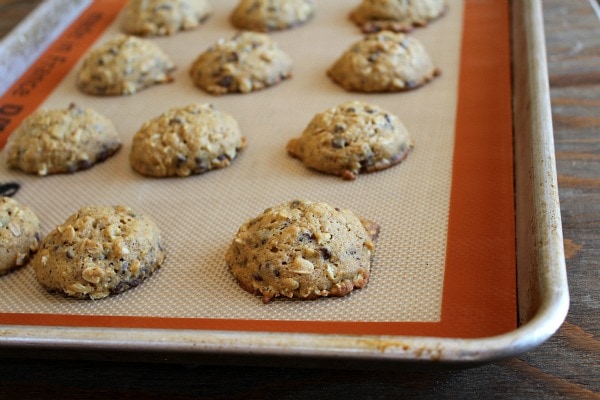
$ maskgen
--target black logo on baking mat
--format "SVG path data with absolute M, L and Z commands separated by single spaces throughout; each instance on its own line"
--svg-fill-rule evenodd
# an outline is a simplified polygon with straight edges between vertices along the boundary
M 15 182 L 1 183 L 0 181 L 0 197 L 4 196 L 11 197 L 17 193 L 20 188 L 19 184 Z

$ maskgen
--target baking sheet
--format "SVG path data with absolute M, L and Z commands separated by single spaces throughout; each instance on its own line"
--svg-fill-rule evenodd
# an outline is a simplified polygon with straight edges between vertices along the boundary
M 181 326 L 207 329 L 202 321 L 281 321 L 293 330 L 305 331 L 289 322 L 343 322 L 364 327 L 366 332 L 374 326 L 357 323 L 393 323 L 394 333 L 421 331 L 427 334 L 427 324 L 440 322 L 447 261 L 448 226 L 452 178 L 463 21 L 463 2 L 452 2 L 447 16 L 412 34 L 424 43 L 443 75 L 419 90 L 399 94 L 369 95 L 345 92 L 325 77 L 325 70 L 347 47 L 362 35 L 346 18 L 353 3 L 320 2 L 316 18 L 298 29 L 271 34 L 295 61 L 294 77 L 276 87 L 248 95 L 211 96 L 192 86 L 186 70 L 196 56 L 218 38 L 231 36 L 235 32 L 226 19 L 235 1 L 214 2 L 215 14 L 196 31 L 182 33 L 170 38 L 151 38 L 171 56 L 179 68 L 172 84 L 153 87 L 133 96 L 100 98 L 80 94 L 74 86 L 75 67 L 45 101 L 42 107 L 65 107 L 71 102 L 94 108 L 113 120 L 123 136 L 124 147 L 117 156 L 90 170 L 74 174 L 41 178 L 1 168 L 0 181 L 17 181 L 23 185 L 17 197 L 41 215 L 45 233 L 84 204 L 125 204 L 150 215 L 163 230 L 168 256 L 165 266 L 142 286 L 124 294 L 96 302 L 77 301 L 46 293 L 35 281 L 31 268 L 25 268 L 1 279 L 0 306 L 6 323 L 15 315 L 26 315 L 34 324 L 63 323 L 95 327 L 91 319 L 75 319 L 68 316 L 123 317 L 117 325 L 129 326 L 127 317 L 162 318 L 168 328 L 174 317 L 194 324 Z M 382 225 L 369 286 L 345 298 L 303 302 L 280 301 L 264 306 L 259 299 L 240 290 L 227 271 L 222 256 L 240 224 L 269 206 L 295 198 L 316 199 L 349 209 Z M 349 182 L 307 170 L 284 152 L 286 141 L 299 134 L 313 114 L 352 98 L 373 102 L 399 115 L 416 142 L 415 151 L 399 166 Z M 144 121 L 171 107 L 182 106 L 192 102 L 209 102 L 237 117 L 249 146 L 229 168 L 185 179 L 148 179 L 135 174 L 128 165 L 130 138 Z M 508 290 L 495 294 L 482 315 L 499 306 L 504 309 L 502 327 L 494 326 L 492 332 L 508 331 L 516 325 L 515 288 L 509 284 Z M 472 246 L 490 257 L 490 265 L 471 267 L 493 271 L 498 263 L 511 266 L 514 283 L 514 253 L 494 258 L 494 238 L 483 238 Z M 473 330 L 482 317 L 475 314 L 463 331 L 447 334 L 461 336 L 486 335 Z M 95 43 L 100 43 L 119 31 L 119 17 Z M 350 328 L 340 323 L 327 330 L 343 332 Z M 425 324 L 411 330 L 403 330 L 403 323 Z M 511 209 L 501 218 L 511 227 Z M 216 325 L 222 329 L 232 329 L 230 324 Z M 467 199 L 476 203 L 483 199 Z

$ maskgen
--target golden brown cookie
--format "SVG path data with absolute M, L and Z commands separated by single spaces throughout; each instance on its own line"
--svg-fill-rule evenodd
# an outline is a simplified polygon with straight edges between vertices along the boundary
M 130 156 L 130 162 L 134 170 L 143 175 L 156 177 L 177 176 L 182 177 L 206 172 L 213 169 L 223 168 L 229 165 L 237 155 L 239 151 L 245 147 L 246 139 L 242 135 L 236 120 L 229 114 L 219 111 L 210 104 L 192 104 L 182 108 L 174 108 L 143 124 L 139 131 L 134 135 Z
M 17 201 L 8 197 L 0 197 L 0 275 L 4 275 L 14 269 L 23 266 L 38 249 L 40 244 L 41 236 L 41 231 L 39 219 L 31 209 Z
M 315 115 L 299 138 L 292 139 L 286 147 L 289 154 L 303 161 L 306 166 L 325 173 L 336 175 L 349 180 L 355 179 L 359 173 L 372 172 L 388 168 L 401 162 L 412 148 L 413 143 L 406 129 L 397 116 L 377 106 L 359 101 L 350 101 Z
M 210 16 L 212 9 L 206 0 L 129 0 L 123 11 L 123 31 L 129 34 L 144 36 L 166 36 L 175 34 L 179 31 L 190 30 L 198 26 Z
M 229 268 L 241 287 L 250 293 L 261 295 L 265 304 L 274 298 L 280 297 L 306 300 L 330 296 L 342 297 L 348 294 L 355 288 L 362 288 L 366 286 L 370 277 L 371 259 L 374 248 L 373 242 L 379 231 L 379 226 L 371 221 L 361 220 L 353 212 L 333 207 L 327 204 L 300 200 L 294 200 L 265 210 L 262 214 L 246 222 L 240 227 L 227 252 L 225 258 Z
M 9 138 L 5 149 L 7 164 L 12 167 L 30 173 L 42 176 L 59 173 L 71 173 L 89 168 L 97 163 L 105 160 L 117 152 L 121 146 L 121 140 L 113 123 L 104 116 L 89 108 L 82 108 L 72 104 L 68 109 L 38 110 L 26 118 Z
M 154 85 L 173 81 L 172 73 L 176 67 L 168 56 L 155 44 L 149 40 L 127 35 L 119 34 L 93 50 L 85 57 L 82 65 L 77 74 L 77 86 L 82 92 L 93 95 L 128 95 L 133 94 L 143 89 Z
M 326 73 L 335 82 L 348 91 L 365 92 L 395 92 L 415 89 L 430 81 L 441 73 L 433 63 L 424 46 L 416 39 L 401 33 L 384 31 L 368 35 L 348 48 Z
M 165 256 L 159 230 L 150 218 L 123 206 L 88 206 L 71 215 L 65 222 L 54 229 L 43 239 L 41 247 L 32 262 L 38 282 L 49 291 L 62 293 L 77 298 L 101 299 L 112 294 L 117 294 L 139 285 L 164 263 Z
M 303 24 L 312 18 L 315 12 L 315 0 L 240 0 L 230 17 L 232 23 L 237 29 L 265 32 L 288 29 Z
M 275 85 L 291 76 L 292 66 L 292 59 L 280 49 L 278 45 L 266 34 L 246 31 L 237 33 L 230 39 L 220 39 L 212 46 L 197 57 L 190 69 L 190 76 L 196 86 L 212 94 L 241 93 L 248 93 L 266 88 Z
M 360 5 L 353 10 L 350 15 L 351 20 L 357 24 L 365 33 L 387 30 L 399 32 L 405 32 L 409 31 L 414 27 L 421 27 L 426 25 L 431 21 L 443 16 L 446 11 L 448 6 L 446 0 L 363 0 Z

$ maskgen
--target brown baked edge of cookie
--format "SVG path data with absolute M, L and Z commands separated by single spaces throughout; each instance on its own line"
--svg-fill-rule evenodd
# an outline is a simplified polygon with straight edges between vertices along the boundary
M 77 172 L 87 170 L 107 160 L 116 154 L 121 148 L 123 144 L 119 143 L 115 146 L 105 146 L 102 151 L 98 153 L 93 161 L 87 160 L 81 160 L 76 163 L 65 166 L 65 168 L 58 168 L 49 170 L 45 173 L 40 173 L 39 168 L 27 169 L 16 163 L 9 164 L 10 168 L 34 175 L 41 176 L 68 174 L 73 174 Z
M 297 28 L 306 24 L 312 20 L 315 16 L 315 12 L 312 12 L 306 19 L 302 20 L 297 20 L 291 23 L 289 23 L 283 26 L 272 26 L 257 24 L 244 24 L 239 21 L 235 16 L 235 12 L 232 12 L 229 17 L 230 24 L 237 29 L 265 33 L 281 31 L 289 30 Z
M 347 169 L 343 169 L 338 171 L 326 171 L 317 169 L 309 166 L 310 169 L 324 174 L 338 176 L 344 180 L 351 181 L 356 179 L 358 174 L 376 172 L 390 168 L 400 163 L 406 159 L 409 153 L 414 147 L 414 143 L 411 141 L 407 147 L 402 151 L 389 158 L 390 163 L 379 163 L 361 168 L 358 173 L 352 171 Z M 287 143 L 286 150 L 290 156 L 299 160 L 303 161 L 299 154 L 294 150 L 295 146 L 299 139 L 297 138 L 293 138 Z
M 82 93 L 93 96 L 103 97 L 107 97 L 130 96 L 157 85 L 171 83 L 176 80 L 172 73 L 176 71 L 177 67 L 173 67 L 164 71 L 165 78 L 141 84 L 137 81 L 134 90 L 128 91 L 118 90 L 112 87 L 107 86 L 99 90 L 91 84 L 87 85 L 80 81 L 79 77 L 76 78 L 76 86 Z
M 438 16 L 428 20 L 421 20 L 404 23 L 389 19 L 371 20 L 363 23 L 360 19 L 356 17 L 357 11 L 355 10 L 349 14 L 349 19 L 364 33 L 374 33 L 386 30 L 401 33 L 407 33 L 411 31 L 415 28 L 425 28 L 429 23 L 440 19 L 447 14 L 449 7 L 447 4 Z
M 211 17 L 213 11 L 211 11 L 203 15 L 196 16 L 196 24 L 188 27 L 184 27 L 180 26 L 175 29 L 167 29 L 165 28 L 163 33 L 157 33 L 145 27 L 140 29 L 129 29 L 123 24 L 121 29 L 125 33 L 130 35 L 137 36 L 145 38 L 155 38 L 168 37 L 173 36 L 180 32 L 192 31 L 197 29 Z
M 242 136 L 240 146 L 236 148 L 236 153 L 234 157 L 230 158 L 223 153 L 219 155 L 219 163 L 209 167 L 198 165 L 196 170 L 190 170 L 190 173 L 186 175 L 178 175 L 180 174 L 168 175 L 154 174 L 152 170 L 148 168 L 144 169 L 138 168 L 137 164 L 132 163 L 130 157 L 130 165 L 132 169 L 142 176 L 150 178 L 184 178 L 197 175 L 201 175 L 210 171 L 224 168 L 230 166 L 233 161 L 238 158 L 241 152 L 247 145 L 247 140 L 245 136 Z
M 414 148 L 414 144 L 411 140 L 407 146 L 400 152 L 396 154 L 391 156 L 388 163 L 377 163 L 373 165 L 361 168 L 360 173 L 371 173 L 387 169 L 399 164 L 406 159 L 411 150 Z M 342 171 L 341 177 L 345 179 L 345 175 L 346 171 Z M 356 177 L 355 175 L 354 178 L 349 179 L 355 179 Z
M 29 249 L 26 255 L 19 259 L 15 260 L 15 263 L 2 270 L 0 268 L 0 277 L 8 274 L 23 267 L 28 264 L 28 263 L 33 257 L 37 251 L 39 247 L 40 241 L 41 243 L 40 234 L 36 232 L 35 236 L 38 242 L 38 246 L 34 249 Z
M 286 301 L 298 301 L 313 300 L 324 297 L 343 297 L 352 292 L 355 288 L 358 289 L 364 288 L 368 283 L 370 278 L 370 270 L 363 271 L 363 279 L 354 281 L 349 279 L 343 280 L 333 287 L 330 291 L 326 291 L 325 294 L 320 294 L 312 293 L 306 297 L 295 296 L 289 297 L 282 296 L 278 293 L 271 296 L 262 293 L 259 288 L 254 288 L 251 284 L 235 279 L 241 288 L 255 296 L 262 296 L 262 300 L 263 304 L 267 304 L 274 299 L 280 299 Z M 372 241 L 376 241 L 380 232 L 380 225 L 373 221 L 358 217 L 361 223 L 365 229 L 369 237 Z
M 163 249 L 162 243 L 159 244 L 160 253 L 155 262 L 151 263 L 147 263 L 142 266 L 142 274 L 138 277 L 130 281 L 125 282 L 121 282 L 113 288 L 108 289 L 108 295 L 100 298 L 93 298 L 87 293 L 77 293 L 71 294 L 60 288 L 48 287 L 43 283 L 36 279 L 40 286 L 45 289 L 49 293 L 59 295 L 64 298 L 88 301 L 96 301 L 117 295 L 141 285 L 143 283 L 158 272 L 161 268 L 166 258 L 166 255 Z
M 332 72 L 333 68 L 329 68 L 327 71 L 327 75 L 332 81 L 340 86 L 345 90 L 349 92 L 362 93 L 383 93 L 406 92 L 417 89 L 432 81 L 441 75 L 443 71 L 438 67 L 434 67 L 431 73 L 425 76 L 419 81 L 409 81 L 405 82 L 405 86 L 403 88 L 393 87 L 388 87 L 380 89 L 370 90 L 366 90 L 355 87 L 351 85 L 347 85 Z
M 263 304 L 267 304 L 276 299 L 287 301 L 301 301 L 314 300 L 325 297 L 343 297 L 351 293 L 355 288 L 358 289 L 364 288 L 368 284 L 370 276 L 370 272 L 366 269 L 363 273 L 363 278 L 355 281 L 348 279 L 343 280 L 335 285 L 329 290 L 322 290 L 320 294 L 312 293 L 305 297 L 297 296 L 296 295 L 297 290 L 294 290 L 292 297 L 287 297 L 277 293 L 271 296 L 267 294 L 262 293 L 260 289 L 256 289 L 251 285 L 241 281 L 236 280 L 241 288 L 256 296 L 262 296 L 262 300 Z
M 230 75 L 223 76 L 216 84 L 211 84 L 207 86 L 199 84 L 196 80 L 192 79 L 194 86 L 209 94 L 216 96 L 231 94 L 249 94 L 267 89 L 280 84 L 285 81 L 292 78 L 292 73 L 290 72 L 286 74 L 280 74 L 278 78 L 271 82 L 267 82 L 258 80 L 253 81 L 252 89 L 248 91 L 244 91 L 240 89 L 239 82 L 235 82 L 235 78 Z M 261 84 L 260 86 L 254 86 L 255 81 Z M 233 89 L 229 89 L 232 87 L 233 85 Z M 235 85 L 231 84 L 235 83 Z

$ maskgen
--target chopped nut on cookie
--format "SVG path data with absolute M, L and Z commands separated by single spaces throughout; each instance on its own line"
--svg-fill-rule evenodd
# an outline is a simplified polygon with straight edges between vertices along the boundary
M 130 208 L 122 206 L 89 206 L 82 208 L 53 230 L 43 239 L 40 249 L 32 261 L 33 266 L 38 282 L 49 291 L 61 293 L 71 297 L 80 298 L 101 299 L 113 294 L 117 294 L 139 285 L 164 263 L 165 254 L 161 241 L 160 231 L 149 217 L 135 212 Z
M 288 29 L 292 28 L 305 23 L 314 16 L 316 5 L 314 0 L 240 0 L 230 17 L 231 22 L 236 28 L 254 31 L 265 32 Z
M 230 39 L 222 38 L 204 52 L 193 62 L 189 73 L 196 86 L 214 95 L 230 93 L 248 93 L 264 89 L 291 77 L 292 61 L 267 34 L 245 31 L 236 34 Z
M 212 10 L 207 0 L 129 0 L 123 11 L 123 30 L 129 34 L 144 36 L 165 36 L 172 35 L 179 31 L 183 31 L 193 29 L 197 27 L 210 16 Z
M 371 266 L 371 258 L 374 248 L 373 241 L 379 233 L 379 226 L 372 221 L 362 220 L 350 211 L 332 207 L 328 204 L 299 200 L 294 200 L 265 210 L 261 215 L 246 222 L 240 227 L 227 252 L 225 258 L 230 270 L 242 288 L 251 293 L 261 295 L 265 303 L 277 297 L 307 300 L 330 296 L 342 297 L 350 293 L 353 289 L 366 287 L 369 279 Z
M 175 69 L 175 65 L 165 53 L 154 43 L 149 40 L 127 35 L 119 34 L 93 50 L 85 57 L 82 65 L 77 75 L 77 86 L 82 92 L 93 95 L 107 96 L 116 95 L 128 95 L 133 94 L 143 89 L 154 85 L 173 81 L 172 73 Z
M 133 169 L 144 176 L 162 177 L 177 176 L 182 177 L 204 173 L 210 170 L 228 167 L 246 145 L 246 138 L 241 134 L 237 121 L 229 114 L 220 111 L 210 104 L 192 104 L 185 107 L 172 109 L 144 123 L 134 136 L 130 156 L 130 162 Z
M 24 265 L 38 249 L 40 244 L 41 236 L 40 222 L 36 214 L 28 207 L 9 197 L 0 197 L 0 275 L 3 275 L 11 271 Z
M 116 153 L 121 148 L 121 140 L 114 125 L 108 118 L 89 108 L 82 108 L 72 104 L 66 109 L 38 110 L 26 118 L 9 138 L 5 149 L 7 164 L 12 167 L 30 173 L 42 176 L 60 173 L 72 173 L 90 168 L 94 165 L 107 159 Z
M 347 180 L 354 180 L 358 174 L 377 171 L 391 167 L 404 160 L 414 145 L 406 129 L 398 117 L 377 106 L 359 101 L 350 101 L 315 115 L 299 138 L 295 138 L 289 141 L 287 148 L 289 154 L 299 159 L 308 167 L 322 172 L 339 176 Z
M 407 0 L 403 1 L 393 0 L 364 0 L 350 13 L 350 19 L 354 22 L 365 32 L 373 32 L 385 30 L 400 32 L 410 31 L 414 27 L 421 27 L 425 26 L 430 22 L 444 15 L 448 7 L 447 0 Z
M 431 81 L 440 74 L 440 70 L 433 63 L 427 51 L 420 41 L 404 34 L 387 31 L 369 34 L 349 47 L 337 60 L 327 72 L 328 76 L 335 82 L 348 91 L 361 92 L 397 92 L 415 89 Z

